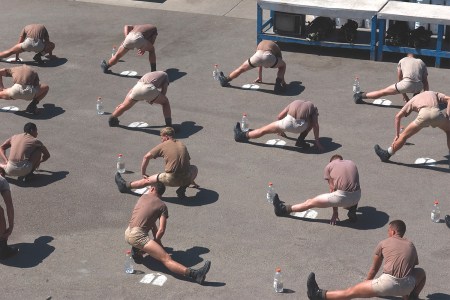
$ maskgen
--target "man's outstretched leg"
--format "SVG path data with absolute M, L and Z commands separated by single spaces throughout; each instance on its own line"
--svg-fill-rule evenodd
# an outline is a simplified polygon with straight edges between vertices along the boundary
M 173 260 L 169 254 L 165 251 L 163 247 L 153 240 L 151 240 L 144 246 L 143 251 L 144 251 L 157 260 L 163 263 L 171 272 L 188 277 L 202 285 L 206 277 L 206 275 L 209 271 L 211 265 L 211 261 L 205 261 L 204 266 L 199 269 L 188 268 Z

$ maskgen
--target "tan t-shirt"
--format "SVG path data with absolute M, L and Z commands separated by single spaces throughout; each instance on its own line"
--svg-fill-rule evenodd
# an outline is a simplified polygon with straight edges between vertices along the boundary
M 318 110 L 311 101 L 297 100 L 296 100 L 292 102 L 286 107 L 288 110 L 288 114 L 297 120 L 301 119 L 306 120 L 310 122 L 317 118 L 319 114 L 318 115 Z
M 22 66 L 10 68 L 6 69 L 6 76 L 8 77 L 12 77 L 13 79 L 13 83 L 15 84 L 19 84 L 23 86 L 30 85 L 35 86 L 39 86 L 39 77 L 37 73 L 32 69 L 26 65 L 22 65 Z
M 5 178 L 1 176 L 0 177 L 0 193 L 5 191 L 9 191 L 10 189 L 9 183 L 7 182 L 6 178 Z
M 386 239 L 380 242 L 375 249 L 374 254 L 383 258 L 384 260 L 383 273 L 389 274 L 397 278 L 402 278 L 409 275 L 414 266 L 418 264 L 418 257 L 416 249 L 413 243 L 406 239 L 397 236 L 393 236 Z
M 25 160 L 29 160 L 31 154 L 34 150 L 43 146 L 42 142 L 37 139 L 31 135 L 25 133 L 21 133 L 11 137 L 11 146 L 8 160 L 15 162 L 19 162 Z
M 407 102 L 401 110 L 407 117 L 412 111 L 419 112 L 421 108 L 426 107 L 439 107 L 439 104 L 446 104 L 445 98 L 445 94 L 440 93 L 432 91 L 425 91 L 415 96 Z
M 428 75 L 427 70 L 427 68 L 425 64 L 421 59 L 417 59 L 412 57 L 404 57 L 399 61 L 398 65 L 398 69 L 401 69 L 403 75 L 403 79 L 408 79 L 411 81 L 416 82 L 420 82 L 422 81 L 424 77 Z
M 129 225 L 130 228 L 136 227 L 140 227 L 146 231 L 150 231 L 153 226 L 158 219 L 163 215 L 167 218 L 169 217 L 168 213 L 168 209 L 166 205 L 160 198 L 153 194 L 143 194 L 139 199 L 134 207 Z
M 281 51 L 278 45 L 272 41 L 267 40 L 262 40 L 258 45 L 256 50 L 269 51 L 276 57 L 281 58 L 282 56 Z
M 141 79 L 138 81 L 153 85 L 157 88 L 161 88 L 164 84 L 169 84 L 169 79 L 167 73 L 166 73 L 162 71 L 153 71 L 155 72 L 150 72 L 143 75 Z
M 40 24 L 31 24 L 24 27 L 20 35 L 20 36 L 34 39 L 38 39 L 45 40 L 43 41 L 49 40 L 49 36 L 47 30 L 44 25 Z
M 174 139 L 170 139 L 163 142 L 151 150 L 150 152 L 154 158 L 163 157 L 165 161 L 165 173 L 173 173 L 184 174 L 189 171 L 190 163 L 190 157 L 186 147 L 183 143 Z
M 339 190 L 343 191 L 352 192 L 360 190 L 359 178 L 359 174 L 356 165 L 352 161 L 348 160 L 343 160 L 335 159 L 326 166 L 324 170 L 324 179 L 327 180 L 332 179 L 334 184 L 334 191 Z
M 132 32 L 140 32 L 146 40 L 151 41 L 152 41 L 153 36 L 158 35 L 156 26 L 149 24 L 144 24 L 142 25 L 134 25 Z

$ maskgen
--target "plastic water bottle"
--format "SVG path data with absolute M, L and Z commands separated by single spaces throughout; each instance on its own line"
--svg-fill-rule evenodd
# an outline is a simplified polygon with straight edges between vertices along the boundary
M 102 98 L 98 96 L 96 104 L 97 113 L 98 115 L 102 115 L 104 114 L 104 110 Z
M 125 273 L 129 274 L 133 274 L 134 272 L 134 270 L 133 259 L 131 255 L 131 251 L 129 250 L 128 249 L 126 253 L 125 268 Z
M 353 85 L 353 93 L 359 93 L 360 91 L 360 84 L 359 79 L 360 78 L 356 77 Z
M 213 77 L 215 80 L 219 80 L 219 77 L 220 71 L 218 67 L 218 64 L 215 64 L 214 66 L 213 73 Z
M 117 50 L 116 46 L 113 46 L 112 50 L 111 57 L 114 57 L 117 51 Z
M 281 270 L 280 268 L 277 268 L 274 276 L 274 280 L 273 284 L 274 290 L 278 293 L 283 293 L 284 289 L 283 288 L 283 283 L 282 279 Z
M 240 126 L 242 131 L 245 132 L 249 131 L 249 124 L 248 120 L 247 115 L 248 114 L 244 113 L 241 120 Z
M 273 203 L 273 201 L 275 194 L 276 193 L 274 187 L 273 189 L 273 185 L 272 182 L 269 182 L 266 196 L 267 200 L 269 203 Z
M 440 221 L 440 211 L 439 204 L 438 200 L 435 200 L 434 203 L 431 213 L 431 220 L 436 223 L 439 223 Z
M 117 172 L 121 173 L 121 174 L 125 173 L 125 163 L 123 159 L 123 155 L 122 154 L 118 154 L 117 165 Z

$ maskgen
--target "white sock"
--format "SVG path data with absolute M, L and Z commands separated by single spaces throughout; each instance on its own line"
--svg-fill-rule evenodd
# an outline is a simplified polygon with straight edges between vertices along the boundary
M 394 153 L 392 147 L 389 147 L 387 150 L 390 155 L 393 155 Z

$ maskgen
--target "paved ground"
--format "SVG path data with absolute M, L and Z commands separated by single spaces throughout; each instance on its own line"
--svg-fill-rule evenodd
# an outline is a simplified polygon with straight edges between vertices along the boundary
M 306 298 L 306 276 L 315 270 L 320 285 L 328 289 L 343 288 L 364 279 L 371 263 L 372 252 L 378 241 L 386 237 L 388 221 L 399 218 L 407 223 L 407 235 L 417 246 L 421 266 L 428 272 L 428 281 L 421 296 L 433 299 L 450 299 L 449 276 L 450 259 L 449 232 L 444 223 L 434 224 L 429 220 L 433 200 L 440 199 L 442 214 L 450 213 L 448 194 L 449 167 L 444 133 L 428 128 L 412 139 L 390 164 L 382 164 L 371 150 L 374 144 L 389 145 L 394 134 L 393 117 L 399 108 L 352 104 L 351 84 L 355 75 L 360 76 L 362 88 L 367 90 L 382 87 L 394 81 L 397 56 L 389 56 L 385 62 L 369 62 L 367 52 L 352 52 L 283 45 L 284 56 L 288 64 L 286 78 L 290 85 L 286 96 L 276 96 L 271 91 L 275 73 L 266 69 L 260 91 L 249 91 L 238 88 L 256 77 L 256 72 L 250 72 L 233 81 L 233 88 L 221 88 L 211 77 L 212 65 L 217 62 L 227 74 L 252 53 L 255 47 L 255 26 L 252 1 L 214 1 L 216 10 L 207 11 L 208 1 L 201 1 L 201 14 L 194 13 L 192 7 L 197 1 L 153 3 L 148 5 L 171 5 L 189 13 L 138 7 L 135 0 L 136 8 L 85 2 L 44 0 L 32 6 L 26 0 L 2 1 L 1 5 L 9 13 L 0 20 L 1 49 L 16 42 L 23 25 L 38 22 L 46 24 L 56 48 L 57 62 L 37 67 L 42 82 L 49 83 L 51 91 L 44 101 L 45 112 L 36 118 L 0 111 L 1 126 L 0 141 L 19 131 L 30 119 L 38 125 L 40 138 L 53 154 L 31 186 L 10 179 L 16 212 L 16 226 L 9 243 L 20 246 L 21 254 L 0 266 L 2 299 L 136 299 L 144 297 L 155 299 L 245 299 Z M 128 172 L 126 179 L 138 178 L 142 155 L 159 142 L 158 132 L 163 121 L 160 107 L 139 105 L 120 118 L 123 125 L 142 120 L 152 127 L 138 131 L 108 127 L 107 116 L 96 116 L 95 99 L 102 95 L 107 112 L 111 112 L 134 84 L 137 79 L 102 74 L 98 62 L 110 55 L 111 47 L 121 42 L 123 24 L 149 23 L 157 24 L 159 33 L 156 45 L 159 69 L 168 71 L 172 80 L 168 94 L 172 106 L 174 122 L 182 125 L 178 136 L 188 147 L 194 164 L 198 165 L 200 190 L 188 189 L 188 200 L 177 200 L 174 188 L 169 188 L 164 198 L 169 207 L 168 229 L 163 241 L 174 258 L 188 266 L 200 267 L 205 259 L 213 262 L 205 286 L 177 279 L 160 264 L 150 259 L 136 267 L 140 274 L 128 275 L 123 273 L 124 251 L 128 248 L 123 235 L 137 196 L 119 194 L 113 180 L 117 153 L 124 153 Z M 265 201 L 265 185 L 272 180 L 283 201 L 293 203 L 327 191 L 327 183 L 321 179 L 323 168 L 335 152 L 355 161 L 359 167 L 363 196 L 359 207 L 360 221 L 355 225 L 348 223 L 342 210 L 339 226 L 328 225 L 331 210 L 320 209 L 316 220 L 274 217 L 272 206 Z M 272 121 L 281 109 L 295 99 L 310 99 L 319 107 L 322 143 L 327 147 L 326 153 L 298 152 L 292 135 L 284 148 L 263 147 L 264 143 L 273 136 L 261 138 L 253 144 L 236 144 L 232 136 L 232 126 L 247 111 L 253 129 Z M 150 69 L 147 60 L 130 53 L 112 71 L 136 70 L 141 76 Z M 429 67 L 431 89 L 448 93 L 448 70 Z M 271 287 L 275 267 L 281 267 L 287 293 L 276 295 Z M 157 272 L 167 275 L 167 281 L 162 287 L 139 283 L 144 275 Z M 414 162 L 417 157 L 431 157 L 439 162 L 433 167 L 415 167 Z M 150 162 L 148 173 L 161 171 L 162 159 Z M 25 101 L 1 102 L 0 107 L 10 104 L 25 108 Z M 389 97 L 395 105 L 401 105 L 401 97 Z M 32 66 L 31 55 L 26 53 L 21 56 Z M 1 67 L 13 66 L 2 61 Z

